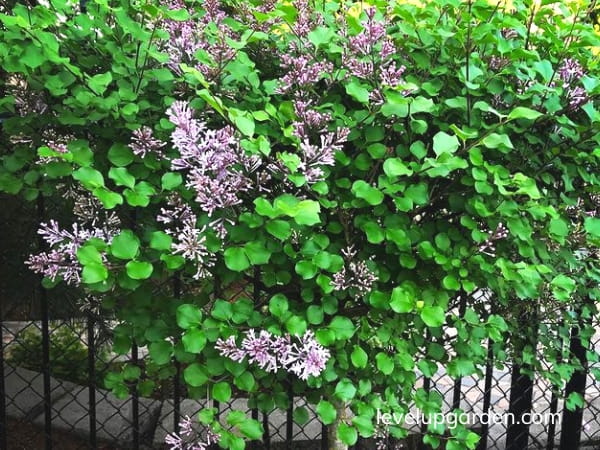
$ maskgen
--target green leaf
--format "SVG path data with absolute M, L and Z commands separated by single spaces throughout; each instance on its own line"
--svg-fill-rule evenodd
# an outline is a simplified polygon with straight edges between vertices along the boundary
M 369 220 L 363 227 L 366 234 L 368 242 L 375 244 L 382 242 L 385 238 L 385 234 L 382 228 L 375 222 Z
M 584 223 L 584 227 L 586 232 L 594 237 L 600 237 L 600 220 L 599 218 L 591 217 L 587 217 Z
M 402 118 L 407 116 L 409 111 L 409 104 L 410 100 L 405 96 L 398 92 L 389 91 L 385 95 L 387 100 L 381 108 L 381 112 L 384 117 L 389 117 L 394 116 Z
M 172 245 L 173 240 L 171 236 L 166 233 L 162 231 L 156 231 L 151 233 L 150 242 L 150 248 L 157 250 L 170 250 Z
M 389 158 L 384 162 L 383 167 L 384 172 L 389 176 L 392 177 L 408 175 L 412 175 L 413 171 L 406 166 L 400 158 Z
M 109 190 L 104 187 L 100 187 L 93 190 L 93 195 L 97 198 L 102 202 L 104 208 L 108 209 L 112 209 L 118 205 L 123 204 L 123 198 L 120 194 L 113 192 Z
M 199 387 L 204 385 L 208 381 L 208 377 L 204 368 L 201 364 L 197 363 L 193 363 L 184 369 L 184 379 L 186 383 L 193 387 Z
M 307 319 L 309 323 L 315 325 L 319 325 L 323 322 L 324 318 L 324 312 L 322 306 L 312 305 L 307 308 L 306 315 Z
M 320 223 L 321 220 L 319 216 L 320 206 L 318 202 L 311 200 L 304 200 L 299 202 L 296 206 L 296 211 L 293 216 L 296 223 L 300 225 L 314 225 Z
M 224 254 L 225 264 L 229 269 L 234 271 L 239 272 L 243 271 L 249 268 L 251 264 L 243 248 L 237 247 L 230 247 L 225 250 Z
M 83 266 L 82 275 L 82 281 L 86 284 L 93 284 L 104 281 L 108 278 L 108 269 L 102 264 L 94 263 Z
M 438 306 L 424 306 L 420 314 L 421 318 L 426 325 L 430 327 L 438 327 L 444 324 L 445 320 L 445 313 L 443 308 Z
M 239 429 L 241 433 L 251 440 L 257 440 L 261 438 L 264 432 L 261 423 L 256 420 L 252 419 L 247 419 L 239 425 Z
M 265 216 L 271 218 L 275 218 L 279 214 L 276 208 L 273 207 L 269 201 L 263 198 L 256 198 L 254 201 L 256 213 L 262 216 Z
M 281 317 L 284 313 L 288 311 L 289 306 L 288 301 L 286 296 L 282 294 L 277 294 L 271 298 L 269 302 L 269 310 L 273 315 L 277 317 Z
M 40 48 L 36 47 L 34 44 L 30 43 L 25 49 L 25 51 L 21 54 L 20 59 L 24 64 L 33 69 L 35 69 L 43 64 L 46 60 Z
M 351 320 L 346 317 L 340 316 L 336 316 L 328 326 L 335 334 L 336 339 L 341 340 L 346 340 L 352 337 L 355 331 L 355 327 Z
M 389 375 L 393 372 L 395 364 L 392 358 L 388 355 L 380 351 L 375 357 L 376 363 L 378 370 L 382 372 L 385 375 Z
M 250 372 L 246 371 L 239 375 L 234 378 L 234 382 L 235 386 L 242 390 L 247 392 L 251 392 L 255 390 L 256 385 L 256 381 L 253 375 Z
M 445 289 L 452 290 L 458 291 L 460 288 L 460 284 L 458 280 L 452 275 L 447 275 L 443 278 L 442 283 Z
M 281 220 L 272 220 L 266 223 L 266 227 L 267 231 L 272 235 L 281 240 L 287 240 L 291 234 L 291 228 L 288 222 Z
M 103 264 L 102 256 L 98 250 L 94 245 L 90 244 L 86 244 L 77 250 L 77 258 L 80 263 L 85 266 L 92 264 Z
M 308 422 L 310 417 L 308 411 L 305 407 L 298 407 L 294 409 L 293 414 L 293 421 L 299 425 L 303 425 L 307 423 Z
M 454 135 L 450 135 L 440 130 L 433 138 L 433 150 L 438 156 L 444 153 L 454 154 L 460 145 L 458 138 Z
M 104 93 L 111 82 L 113 78 L 111 72 L 105 72 L 107 73 L 99 74 L 95 75 L 88 80 L 88 85 L 96 94 L 100 95 Z
M 366 352 L 359 346 L 355 345 L 351 354 L 351 361 L 354 366 L 358 368 L 365 368 L 367 365 L 368 357 Z
M 521 119 L 534 120 L 538 118 L 544 114 L 529 108 L 523 107 L 517 107 L 511 111 L 508 116 L 508 120 Z
M 109 161 L 116 166 L 122 167 L 130 164 L 134 159 L 134 155 L 131 149 L 127 145 L 120 143 L 116 143 L 109 149 L 108 156 Z
M 199 354 L 204 348 L 206 344 L 207 340 L 205 332 L 197 328 L 191 328 L 184 333 L 182 337 L 182 341 L 185 351 L 191 353 L 195 354 Z
M 326 425 L 333 423 L 336 418 L 337 414 L 335 407 L 329 402 L 325 400 L 320 400 L 317 406 L 316 411 L 321 421 Z
M 149 278 L 153 272 L 153 268 L 152 264 L 148 262 L 138 261 L 129 261 L 126 266 L 127 275 L 131 278 L 135 280 L 141 280 Z
M 402 287 L 398 286 L 393 289 L 390 301 L 390 305 L 393 311 L 397 313 L 407 313 L 413 311 L 414 306 L 415 302 L 414 296 L 407 290 Z
M 347 94 L 354 98 L 359 102 L 365 104 L 369 103 L 369 90 L 362 84 L 356 79 L 355 79 L 348 83 L 345 87 Z
M 482 144 L 489 148 L 495 149 L 498 148 L 502 150 L 508 150 L 515 149 L 508 135 L 504 134 L 491 133 L 482 140 Z
M 550 233 L 556 236 L 560 237 L 564 237 L 568 236 L 569 232 L 568 223 L 562 219 L 559 218 L 550 220 L 549 229 Z
M 305 280 L 314 278 L 317 273 L 317 267 L 312 261 L 304 260 L 296 263 L 295 268 L 295 272 L 299 275 Z
M 171 357 L 173 348 L 172 344 L 166 341 L 162 340 L 163 341 L 154 342 L 149 345 L 148 349 L 150 357 L 158 364 L 161 365 L 167 364 L 171 362 Z
M 179 327 L 186 330 L 191 328 L 201 326 L 202 313 L 200 309 L 195 305 L 191 304 L 183 304 L 178 307 L 176 311 L 176 320 Z
M 346 402 L 352 400 L 356 394 L 356 388 L 350 379 L 344 378 L 338 382 L 335 388 L 335 396 L 341 400 Z
M 120 259 L 127 260 L 134 259 L 139 253 L 140 242 L 136 235 L 130 230 L 124 230 L 112 239 L 110 247 L 111 254 L 115 257 Z
M 82 167 L 72 173 L 73 178 L 81 182 L 83 186 L 88 189 L 92 190 L 96 188 L 104 186 L 104 178 L 100 172 L 90 167 Z
M 212 391 L 212 397 L 216 400 L 220 402 L 226 402 L 231 399 L 232 391 L 229 383 L 225 382 L 219 382 L 213 386 Z
M 292 335 L 301 336 L 306 332 L 307 328 L 307 322 L 301 317 L 293 315 L 285 322 L 286 330 Z
M 243 134 L 250 137 L 253 136 L 255 129 L 255 123 L 253 119 L 249 117 L 239 115 L 234 118 L 234 122 L 236 126 L 240 131 Z
M 166 172 L 161 178 L 161 186 L 163 190 L 172 190 L 176 188 L 182 184 L 183 180 L 182 175 L 178 173 L 172 172 Z
M 558 274 L 560 275 L 555 276 L 551 282 L 552 290 L 553 293 L 556 298 L 561 301 L 566 301 L 570 299 L 571 295 L 575 290 L 576 286 L 576 282 L 571 278 L 563 274 Z
M 271 256 L 271 252 L 267 250 L 262 242 L 258 241 L 252 241 L 245 244 L 244 249 L 246 255 L 249 261 L 253 265 L 258 265 L 267 264 Z
M 308 34 L 308 38 L 311 43 L 316 47 L 318 47 L 322 45 L 331 43 L 336 36 L 333 30 L 329 27 L 319 26 L 314 29 Z
M 358 180 L 353 183 L 352 187 L 352 191 L 356 197 L 364 200 L 371 205 L 375 206 L 381 204 L 384 198 L 384 194 L 378 189 L 370 185 L 363 180 Z
M 358 438 L 358 433 L 356 429 L 350 425 L 345 423 L 341 423 L 338 429 L 338 436 L 342 442 L 348 445 L 353 445 L 357 442 Z

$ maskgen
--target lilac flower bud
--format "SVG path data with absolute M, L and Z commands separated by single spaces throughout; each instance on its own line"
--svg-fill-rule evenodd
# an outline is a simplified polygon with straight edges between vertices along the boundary
M 573 88 L 567 88 L 566 93 L 566 97 L 568 102 L 568 106 L 569 110 L 576 110 L 581 106 L 589 101 L 589 97 L 587 93 L 584 88 L 578 86 Z
M 210 429 L 207 430 L 203 439 L 194 432 L 192 421 L 189 416 L 185 415 L 181 420 L 179 424 L 180 429 L 179 433 L 170 433 L 165 438 L 165 443 L 169 446 L 169 450 L 208 450 L 209 446 L 217 443 L 219 439 L 219 435 L 215 433 Z
M 356 261 L 355 259 L 357 252 L 351 245 L 342 250 L 342 254 L 347 264 L 338 272 L 333 275 L 332 285 L 338 290 L 344 290 L 355 289 L 361 297 L 370 292 L 374 284 L 378 279 L 376 275 L 370 270 L 364 261 Z
M 287 71 L 281 79 L 280 84 L 277 90 L 278 93 L 286 93 L 292 90 L 294 87 L 301 88 L 317 83 L 324 74 L 330 74 L 333 70 L 333 64 L 328 61 L 315 62 L 312 58 L 307 55 L 303 54 L 296 56 L 288 54 L 281 55 L 282 63 L 282 67 Z
M 153 137 L 153 133 L 152 129 L 146 126 L 143 126 L 132 133 L 132 140 L 129 146 L 132 150 L 134 154 L 143 158 L 149 153 L 153 153 L 160 157 L 163 156 L 160 148 L 164 147 L 166 143 Z
M 566 83 L 564 84 L 570 84 L 578 81 L 585 75 L 585 71 L 580 63 L 573 59 L 569 58 L 564 60 L 561 66 L 558 70 L 557 73 L 560 79 Z

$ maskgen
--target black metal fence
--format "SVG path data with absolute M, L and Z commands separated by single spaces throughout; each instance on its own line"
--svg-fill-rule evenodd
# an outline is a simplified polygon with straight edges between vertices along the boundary
M 112 322 L 105 317 L 98 315 L 93 303 L 82 304 L 78 299 L 65 300 L 65 296 L 72 295 L 68 290 L 48 291 L 27 273 L 17 251 L 11 248 L 11 239 L 20 239 L 23 247 L 36 250 L 35 232 L 45 205 L 7 204 L 0 216 L 0 236 L 7 245 L 2 247 L 0 265 L 9 276 L 0 280 L 0 449 L 78 449 L 165 448 L 165 436 L 178 430 L 182 416 L 191 416 L 207 405 L 217 408 L 223 417 L 229 409 L 246 410 L 249 416 L 262 421 L 265 432 L 262 440 L 250 443 L 252 449 L 328 449 L 327 427 L 320 423 L 312 406 L 290 389 L 284 402 L 279 402 L 279 408 L 264 414 L 245 399 L 237 398 L 225 405 L 206 399 L 188 398 L 181 379 L 181 368 L 176 364 L 174 374 L 158 380 L 158 387 L 147 392 L 143 386 L 131 381 L 123 399 L 110 393 L 110 373 L 128 364 L 144 368 L 147 350 L 134 346 L 127 355 L 114 355 L 110 350 Z M 570 342 L 565 343 L 585 366 L 586 370 L 574 373 L 563 392 L 556 392 L 542 376 L 527 376 L 528 368 L 495 363 L 491 347 L 494 342 L 488 342 L 488 360 L 482 377 L 467 377 L 455 380 L 442 371 L 430 378 L 420 377 L 417 386 L 441 394 L 446 412 L 459 408 L 472 413 L 486 412 L 511 413 L 518 418 L 534 413 L 544 423 L 482 423 L 473 427 L 481 436 L 478 449 L 559 449 L 600 448 L 600 386 L 592 375 L 593 363 L 586 363 L 587 351 L 576 327 L 571 332 Z M 426 448 L 419 437 L 424 427 L 411 429 L 414 437 L 403 442 L 393 441 L 381 433 L 377 439 L 360 440 L 355 449 L 372 449 Z M 564 399 L 574 392 L 585 398 L 585 406 L 571 411 L 564 407 Z M 15 228 L 14 217 L 26 217 L 27 224 Z M 13 301 L 9 298 L 13 293 L 27 297 Z M 600 339 L 593 339 L 592 346 L 600 345 Z M 53 309 L 56 304 L 61 304 L 61 311 Z

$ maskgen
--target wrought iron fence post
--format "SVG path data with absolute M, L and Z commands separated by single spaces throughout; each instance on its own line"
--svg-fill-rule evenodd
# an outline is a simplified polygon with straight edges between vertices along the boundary
M 523 414 L 530 412 L 532 404 L 533 380 L 528 376 L 523 373 L 520 365 L 516 364 L 512 367 L 511 382 L 511 392 L 510 397 L 509 412 L 513 418 L 507 429 L 506 446 L 506 450 L 527 450 L 529 435 L 529 425 L 523 423 L 522 418 Z
M 461 393 L 462 385 L 462 377 L 454 381 L 453 390 L 452 411 L 460 408 Z M 464 317 L 466 309 L 466 294 L 464 291 L 460 291 L 459 316 L 460 320 Z
M 174 409 L 173 420 L 174 433 L 179 434 L 180 430 L 181 413 L 180 394 L 181 363 L 175 358 L 174 362 L 175 368 L 175 376 L 173 382 L 173 407 Z M 173 285 L 174 297 L 178 300 L 181 296 L 181 280 L 178 274 L 174 276 Z
M 423 382 L 423 388 L 425 392 L 429 393 L 431 388 L 431 379 L 427 377 L 424 377 Z M 418 443 L 418 450 L 425 450 L 429 447 L 423 441 L 423 437 L 421 436 Z M 425 435 L 427 431 L 427 425 L 424 420 L 420 427 L 420 431 L 421 435 Z M 429 338 L 429 333 L 427 336 L 428 340 Z
M 328 450 L 329 445 L 328 438 L 328 430 L 327 426 L 324 424 L 322 425 L 321 436 L 321 450 Z
M 565 390 L 565 399 L 574 392 L 585 398 L 585 394 L 587 374 L 587 363 L 586 348 L 582 343 L 580 333 L 580 329 L 585 326 L 585 322 L 580 318 L 580 326 L 575 326 L 571 329 L 570 348 L 571 355 L 577 358 L 583 367 L 582 370 L 575 371 L 566 385 Z M 577 408 L 572 411 L 568 410 L 565 405 L 562 417 L 562 425 L 560 445 L 560 450 L 569 450 L 579 448 L 581 440 L 582 425 L 583 419 L 583 408 Z M 581 318 L 582 309 L 578 308 L 577 315 Z
M 491 405 L 491 398 L 493 375 L 493 362 L 494 356 L 493 347 L 494 341 L 490 339 L 488 341 L 488 348 L 484 384 L 483 406 L 482 410 L 485 415 L 489 412 Z M 477 450 L 487 450 L 487 445 L 489 429 L 489 417 L 487 419 L 482 425 L 481 430 L 481 438 L 478 444 Z
M 90 429 L 89 438 L 90 449 L 97 449 L 96 409 L 96 372 L 95 368 L 96 358 L 96 352 L 94 331 L 95 323 L 93 314 L 90 310 L 87 315 L 87 335 L 88 357 L 88 382 L 89 422 Z
M 517 362 L 513 365 L 511 377 L 511 389 L 509 405 L 509 413 L 511 413 L 512 420 L 508 425 L 506 441 L 506 450 L 523 450 L 527 449 L 529 437 L 529 424 L 523 423 L 523 415 L 531 412 L 533 397 L 534 380 L 525 373 L 530 367 L 522 365 Z M 519 318 L 519 328 L 523 335 L 523 339 L 514 343 L 516 355 L 521 356 L 528 345 L 535 353 L 537 347 L 538 319 L 537 312 L 523 312 Z M 522 338 L 518 335 L 518 339 Z
M 294 400 L 294 396 L 292 387 L 291 378 L 288 377 L 288 397 L 289 405 L 286 412 L 286 450 L 291 450 L 292 446 L 293 438 L 293 420 Z
M 7 423 L 5 398 L 6 394 L 4 376 L 4 351 L 3 328 L 3 319 L 2 302 L 0 299 L 0 450 L 7 450 Z
M 139 420 L 139 394 L 137 385 L 136 381 L 132 388 L 132 444 L 134 449 L 138 450 L 140 445 Z M 131 360 L 133 365 L 138 366 L 138 348 L 136 343 L 133 343 L 131 352 L 132 356 Z
M 269 450 L 271 449 L 270 434 L 269 425 L 268 414 L 264 411 L 262 417 L 263 429 L 264 427 L 263 441 L 264 449 Z

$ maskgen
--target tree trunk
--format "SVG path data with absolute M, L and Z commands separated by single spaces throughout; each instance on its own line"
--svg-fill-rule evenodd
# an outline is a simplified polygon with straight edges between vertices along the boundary
M 328 436 L 329 450 L 348 450 L 348 446 L 341 441 L 338 436 L 338 431 L 340 424 L 345 423 L 347 416 L 347 411 L 346 404 L 342 402 L 333 402 L 337 412 L 335 421 L 328 426 Z

